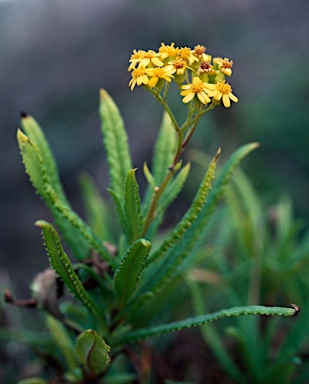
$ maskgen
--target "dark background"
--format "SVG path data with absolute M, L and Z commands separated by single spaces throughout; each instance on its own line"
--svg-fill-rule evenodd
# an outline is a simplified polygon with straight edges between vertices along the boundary
M 33 115 L 43 127 L 59 165 L 62 180 L 69 198 L 78 212 L 83 214 L 76 177 L 81 169 L 86 170 L 96 179 L 105 196 L 108 179 L 97 111 L 99 87 L 104 87 L 112 95 L 122 112 L 127 128 L 135 166 L 141 168 L 144 161 L 150 159 L 150 151 L 160 123 L 162 111 L 150 95 L 142 89 L 131 91 L 127 85 L 130 77 L 127 71 L 129 57 L 133 49 L 158 49 L 162 41 L 168 44 L 173 41 L 179 46 L 205 45 L 210 55 L 228 57 L 234 61 L 234 71 L 230 82 L 240 101 L 229 110 L 219 107 L 201 123 L 191 146 L 214 154 L 218 146 L 222 146 L 223 160 L 238 146 L 250 141 L 260 141 L 261 147 L 245 161 L 243 167 L 267 204 L 275 203 L 284 193 L 290 195 L 293 200 L 296 216 L 309 219 L 309 159 L 308 109 L 309 91 L 308 63 L 309 19 L 309 0 L 281 0 L 218 0 L 214 1 L 192 0 L 151 1 L 141 0 L 93 0 L 89 1 L 71 0 L 13 0 L 0 2 L 0 142 L 1 202 L 0 257 L 1 285 L 12 279 L 21 296 L 28 295 L 26 289 L 33 275 L 48 265 L 39 230 L 32 225 L 38 219 L 50 217 L 43 203 L 35 193 L 25 174 L 15 138 L 21 110 Z

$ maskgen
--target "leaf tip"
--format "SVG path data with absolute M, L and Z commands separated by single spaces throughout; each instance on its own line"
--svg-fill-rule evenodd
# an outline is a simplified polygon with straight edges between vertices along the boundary
M 38 220 L 33 224 L 36 226 L 42 228 L 46 226 L 47 225 L 49 224 L 45 221 L 43 220 Z
M 21 129 L 18 129 L 17 132 L 17 138 L 19 142 L 24 142 L 28 141 L 28 140 L 27 136 L 23 133 Z
M 220 156 L 221 152 L 221 147 L 219 147 L 215 156 L 215 161 L 217 162 Z
M 22 111 L 20 112 L 20 116 L 22 119 L 28 117 L 28 114 L 26 112 Z
M 295 311 L 294 312 L 293 316 L 297 316 L 300 311 L 300 307 L 298 305 L 291 303 L 290 304 Z
M 100 91 L 100 99 L 102 100 L 107 97 L 108 94 L 105 89 L 101 88 Z

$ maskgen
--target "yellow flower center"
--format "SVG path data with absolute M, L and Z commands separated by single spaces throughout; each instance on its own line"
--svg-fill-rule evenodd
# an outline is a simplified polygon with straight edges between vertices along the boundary
M 194 52 L 197 56 L 201 56 L 204 52 L 205 54 L 206 49 L 205 47 L 201 45 L 198 45 L 194 47 Z
M 138 67 L 140 68 L 136 68 L 132 73 L 132 77 L 135 79 L 139 78 L 140 77 L 145 75 L 145 68 L 143 67 Z
M 230 85 L 225 83 L 226 82 L 221 82 L 216 84 L 216 89 L 222 94 L 228 94 L 233 91 L 232 90 L 232 89 Z
M 197 84 L 192 84 L 191 89 L 192 92 L 196 94 L 200 93 L 204 90 L 204 86 L 203 83 L 199 83 Z
M 150 50 L 144 53 L 144 58 L 148 58 L 151 59 L 155 57 L 156 57 L 156 52 L 152 50 Z
M 179 69 L 181 69 L 185 67 L 186 65 L 186 63 L 181 59 L 177 59 L 179 60 L 175 60 L 173 63 L 174 68 Z
M 154 68 L 153 71 L 153 76 L 161 78 L 162 77 L 165 75 L 165 72 L 163 68 Z
M 190 48 L 181 48 L 179 51 L 179 55 L 184 59 L 186 60 L 191 56 L 191 52 Z

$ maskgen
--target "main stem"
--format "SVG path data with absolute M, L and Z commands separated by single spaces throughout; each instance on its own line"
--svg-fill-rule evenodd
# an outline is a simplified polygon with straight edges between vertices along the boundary
M 202 111 L 201 106 L 197 108 L 193 105 L 189 106 L 188 116 L 181 128 L 179 126 L 172 112 L 166 102 L 161 96 L 158 92 L 156 92 L 150 88 L 149 90 L 162 105 L 169 115 L 178 137 L 177 146 L 172 164 L 169 168 L 168 172 L 159 187 L 155 187 L 151 204 L 147 213 L 144 221 L 144 225 L 141 237 L 145 236 L 148 229 L 154 218 L 156 213 L 156 209 L 160 198 L 164 191 L 166 187 L 172 178 L 175 171 L 175 167 L 179 161 L 182 153 L 192 136 L 195 130 L 199 120 L 202 115 L 214 108 L 214 105 L 212 104 L 206 109 Z M 188 131 L 186 135 L 185 134 L 186 131 Z

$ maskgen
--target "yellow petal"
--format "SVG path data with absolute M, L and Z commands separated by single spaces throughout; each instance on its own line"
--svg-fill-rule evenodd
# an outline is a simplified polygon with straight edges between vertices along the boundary
M 192 92 L 189 93 L 184 97 L 182 101 L 185 103 L 187 103 L 192 100 L 195 94 Z

